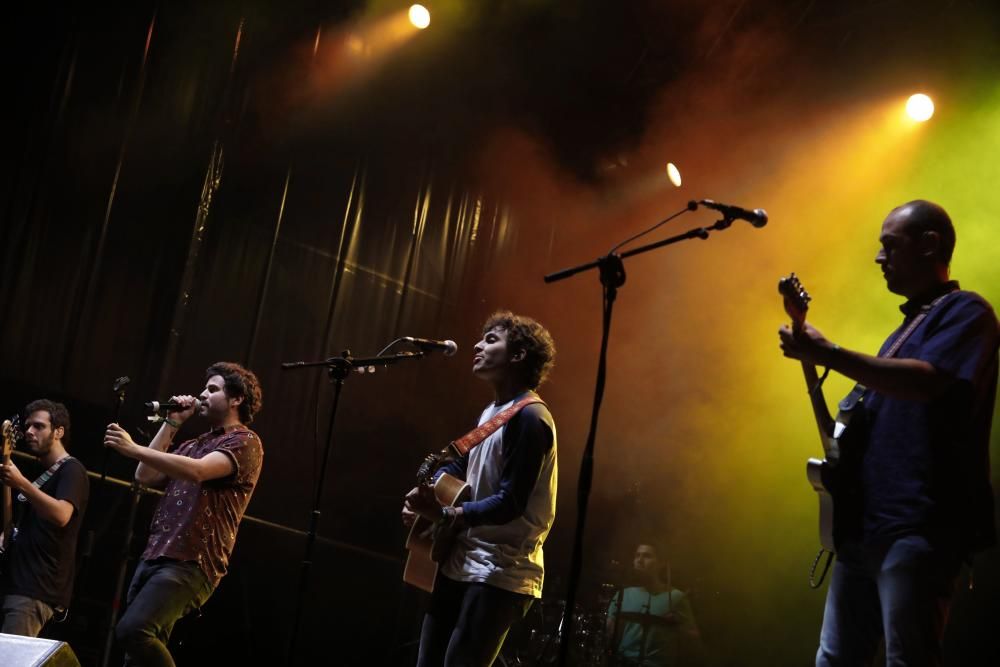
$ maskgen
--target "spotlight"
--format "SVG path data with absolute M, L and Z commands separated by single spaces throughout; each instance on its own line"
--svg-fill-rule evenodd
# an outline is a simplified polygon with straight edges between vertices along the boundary
M 429 26 L 430 20 L 430 14 L 427 8 L 419 4 L 414 4 L 409 9 L 408 16 L 412 25 L 421 30 Z
M 668 177 L 671 183 L 676 187 L 680 187 L 682 183 L 681 175 L 678 168 L 672 163 L 668 163 L 666 169 Z
M 922 122 L 928 120 L 933 116 L 935 108 L 933 102 L 929 96 L 920 93 L 910 96 L 906 104 L 906 111 L 908 116 L 915 121 Z

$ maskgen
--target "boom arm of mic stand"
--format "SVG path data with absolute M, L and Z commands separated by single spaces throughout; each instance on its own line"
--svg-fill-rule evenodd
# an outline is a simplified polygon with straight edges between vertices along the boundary
M 704 240 L 708 238 L 711 231 L 719 231 L 729 228 L 733 222 L 732 218 L 724 217 L 711 226 L 694 228 L 683 233 L 621 253 L 619 258 L 623 259 L 668 245 L 694 238 L 698 238 Z M 545 275 L 543 279 L 545 283 L 556 282 L 581 272 L 602 266 L 605 258 L 600 259 Z
M 341 357 L 334 357 L 323 360 L 313 361 L 307 361 L 285 362 L 281 364 L 282 370 L 291 370 L 315 367 L 327 367 L 331 373 L 347 373 L 353 368 L 364 368 L 372 366 L 384 367 L 408 360 L 421 358 L 427 355 L 422 351 L 406 351 L 396 353 L 392 355 L 358 358 L 352 357 L 349 352 L 345 352 Z

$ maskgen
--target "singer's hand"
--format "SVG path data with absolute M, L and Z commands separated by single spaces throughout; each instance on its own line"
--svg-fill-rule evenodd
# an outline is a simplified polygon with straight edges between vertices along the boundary
M 104 439 L 104 445 L 113 449 L 123 455 L 132 458 L 136 458 L 134 451 L 140 447 L 122 427 L 115 423 L 108 424 Z
M 32 484 L 23 475 L 12 461 L 6 464 L 0 463 L 0 483 L 13 489 L 22 490 L 26 486 Z
M 190 395 L 175 395 L 169 399 L 181 404 L 187 406 L 184 410 L 176 411 L 169 411 L 166 417 L 181 424 L 193 415 L 198 408 L 198 399 Z

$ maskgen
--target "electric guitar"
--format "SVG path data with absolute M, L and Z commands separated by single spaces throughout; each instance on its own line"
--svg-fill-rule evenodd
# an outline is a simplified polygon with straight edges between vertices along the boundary
M 0 544 L 0 557 L 9 546 L 13 533 L 13 517 L 11 487 L 0 483 L 0 504 L 2 504 L 2 544 Z M 20 435 L 19 417 L 16 415 L 10 419 L 4 421 L 2 427 L 2 449 L 0 449 L 0 457 L 4 465 L 9 464 L 11 455 L 16 441 Z
M 439 566 L 447 556 L 454 539 L 454 531 L 442 521 L 432 521 L 417 514 L 405 544 L 409 552 L 403 577 L 404 582 L 432 593 Z M 432 481 L 434 474 L 443 466 L 458 457 L 458 452 L 450 445 L 437 454 L 427 456 L 417 473 L 417 484 L 431 487 L 438 502 L 442 507 L 453 506 L 471 499 L 471 487 L 465 482 L 445 473 L 441 474 L 437 480 Z
M 845 447 L 845 434 L 864 393 L 864 386 L 858 385 L 840 404 L 836 420 L 831 416 L 821 389 L 821 380 L 814 365 L 802 361 L 802 369 L 824 453 L 824 459 L 809 458 L 807 462 L 807 479 L 817 493 L 819 500 L 819 530 L 821 547 L 833 553 L 844 536 L 857 530 L 857 523 L 860 519 L 860 491 L 857 482 L 856 465 L 861 453 L 854 448 Z M 791 319 L 793 331 L 800 332 L 803 328 L 811 298 L 793 273 L 779 281 L 778 289 L 783 298 L 785 311 Z

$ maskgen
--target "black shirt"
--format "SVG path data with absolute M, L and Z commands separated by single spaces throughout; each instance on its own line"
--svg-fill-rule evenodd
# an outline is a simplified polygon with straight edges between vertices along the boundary
M 41 491 L 58 500 L 66 500 L 74 506 L 75 510 L 66 526 L 60 527 L 39 517 L 31 503 L 18 501 L 15 494 L 15 515 L 20 511 L 17 534 L 8 551 L 4 591 L 8 594 L 18 594 L 42 601 L 52 606 L 68 607 L 72 595 L 78 535 L 89 496 L 89 482 L 85 467 L 75 458 L 69 457 L 41 487 Z

